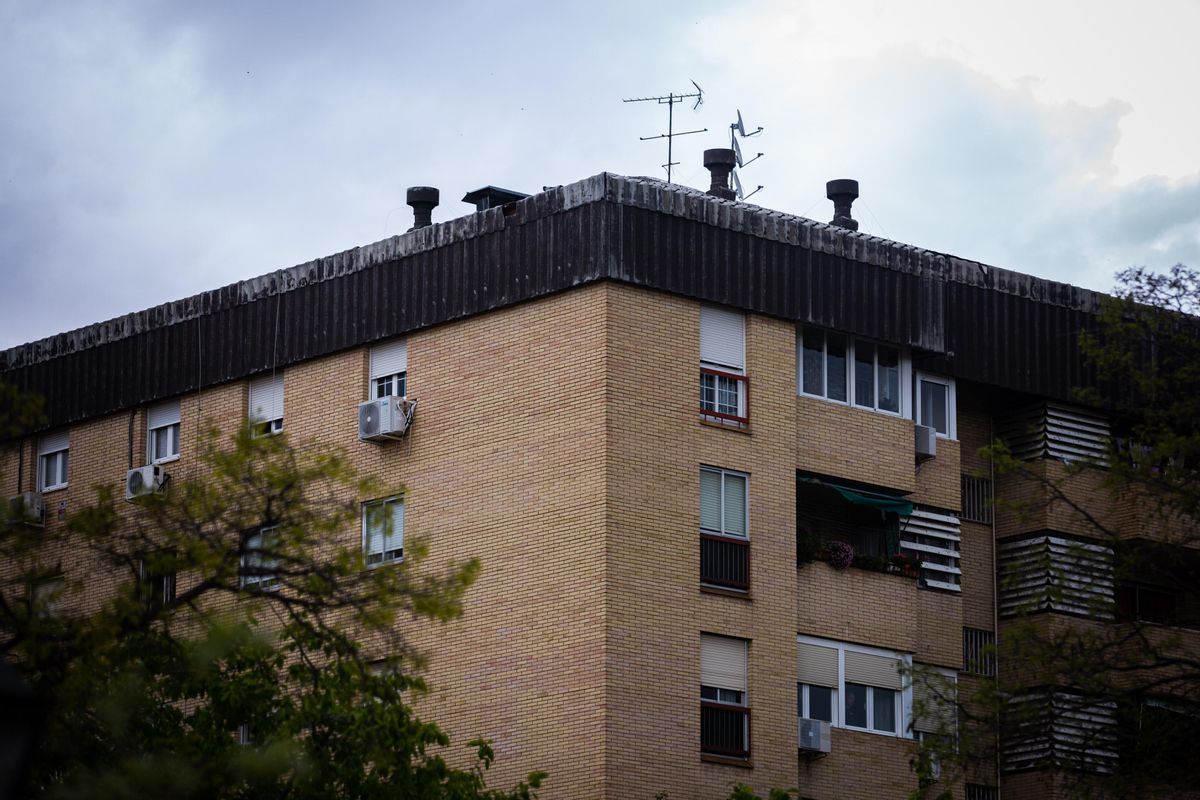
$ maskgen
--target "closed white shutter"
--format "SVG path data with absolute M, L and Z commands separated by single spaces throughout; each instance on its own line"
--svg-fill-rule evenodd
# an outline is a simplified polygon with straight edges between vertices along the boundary
M 740 639 L 702 634 L 700 651 L 701 671 L 701 685 L 742 692 L 747 690 L 746 642 Z
M 807 643 L 799 643 L 799 682 L 812 685 L 838 689 L 838 649 Z
M 953 676 L 931 671 L 926 670 L 915 674 L 913 684 L 914 730 L 931 733 L 952 733 L 956 726 L 956 680 Z
M 702 306 L 700 316 L 700 350 L 702 362 L 726 368 L 739 373 L 744 370 L 745 332 L 745 319 L 744 314 L 708 306 Z
M 702 529 L 717 532 L 722 531 L 721 494 L 721 473 L 711 470 L 701 470 L 700 477 L 700 524 Z
M 746 537 L 746 478 L 741 476 L 724 473 L 724 533 Z
M 180 405 L 179 400 L 175 399 L 154 405 L 149 408 L 147 413 L 148 429 L 152 430 L 180 423 Z
M 273 376 L 268 375 L 251 380 L 249 391 L 249 418 L 255 422 L 264 422 L 284 418 L 284 406 L 283 377 L 281 373 Z
M 407 341 L 403 338 L 370 348 L 370 377 L 372 381 L 378 378 L 393 375 L 407 371 Z
M 39 455 L 43 455 L 69 449 L 69 431 L 64 430 L 56 432 L 42 435 L 39 440 Z
M 899 671 L 900 661 L 892 658 L 849 650 L 844 652 L 845 678 L 846 682 L 896 690 L 902 690 L 902 679 Z

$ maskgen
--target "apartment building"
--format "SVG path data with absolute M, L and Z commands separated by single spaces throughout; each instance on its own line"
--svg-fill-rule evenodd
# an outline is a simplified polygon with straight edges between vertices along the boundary
M 403 537 L 422 536 L 434 563 L 478 556 L 484 568 L 460 619 L 443 628 L 414 625 L 408 635 L 431 656 L 424 709 L 458 742 L 484 735 L 496 744 L 498 786 L 535 768 L 550 772 L 550 798 L 724 798 L 734 782 L 799 789 L 804 798 L 902 797 L 917 784 L 910 765 L 922 738 L 956 735 L 955 695 L 996 674 L 989 647 L 1023 603 L 1041 603 L 1048 615 L 1090 614 L 1094 597 L 1117 592 L 1110 577 L 1042 603 L 1037 570 L 1076 570 L 1088 527 L 1068 513 L 993 514 L 992 494 L 1029 495 L 1033 483 L 993 481 L 978 450 L 1007 429 L 1031 463 L 1051 472 L 1073 457 L 1102 454 L 1106 421 L 1072 402 L 1072 389 L 1091 378 L 1077 348 L 1077 334 L 1093 325 L 1099 297 L 1091 292 L 858 233 L 846 205 L 835 226 L 733 201 L 718 169 L 711 192 L 607 173 L 528 196 L 487 187 L 469 196 L 477 210 L 442 224 L 427 224 L 436 192 L 411 192 L 419 225 L 406 234 L 0 353 L 0 379 L 46 397 L 47 426 L 0 445 L 0 482 L 50 529 L 91 499 L 94 485 L 153 487 L 163 474 L 195 476 L 197 440 L 206 420 L 229 432 L 249 418 L 268 432 L 344 450 L 360 472 L 403 484 L 403 495 L 364 499 L 364 525 L 343 535 L 361 543 L 372 567 L 403 559 Z M 1049 797 L 1044 758 L 1067 739 L 1048 739 L 953 777 L 956 798 Z M 368 509 L 383 507 L 397 523 L 388 537 L 366 522 Z M 997 569 L 1022 570 L 1025 580 L 999 585 Z M 1103 574 L 1107 555 L 1099 543 L 1088 550 Z

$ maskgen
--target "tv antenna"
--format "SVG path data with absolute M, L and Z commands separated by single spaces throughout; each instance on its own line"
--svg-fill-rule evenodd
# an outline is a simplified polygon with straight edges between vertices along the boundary
M 735 155 L 736 167 L 740 169 L 764 156 L 763 152 L 759 152 L 752 158 L 747 160 L 743 156 L 741 148 L 738 142 L 739 137 L 748 138 L 761 134 L 764 129 L 760 126 L 748 133 L 739 108 L 737 112 L 737 120 L 730 124 L 730 147 Z M 731 171 L 736 194 L 739 200 L 745 200 L 763 189 L 763 185 L 758 185 L 752 192 L 745 193 L 736 169 Z
M 666 138 L 668 143 L 668 155 L 667 162 L 662 165 L 667 171 L 667 182 L 671 184 L 672 167 L 679 162 L 673 162 L 673 138 L 679 136 L 707 132 L 707 128 L 681 132 L 673 132 L 673 106 L 677 103 L 690 99 L 695 98 L 693 110 L 697 110 L 703 103 L 703 89 L 692 79 L 693 85 L 696 91 L 689 93 L 670 93 L 665 96 L 652 96 L 622 99 L 624 103 L 645 102 L 654 102 L 668 105 L 668 133 L 645 137 L 639 137 L 640 141 L 645 141 Z

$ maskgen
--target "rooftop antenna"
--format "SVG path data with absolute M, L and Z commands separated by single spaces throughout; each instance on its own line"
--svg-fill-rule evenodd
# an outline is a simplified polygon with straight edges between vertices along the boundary
M 645 137 L 639 137 L 640 141 L 645 141 L 666 138 L 668 143 L 668 161 L 662 165 L 666 170 L 668 183 L 672 183 L 672 167 L 679 163 L 673 161 L 673 138 L 679 136 L 707 132 L 707 128 L 675 133 L 673 129 L 673 105 L 688 99 L 695 98 L 693 110 L 697 110 L 703 103 L 703 90 L 694 80 L 690 81 L 697 91 L 689 93 L 670 93 L 665 96 L 653 96 L 622 99 L 624 103 L 645 102 L 652 101 L 668 105 L 668 133 Z
M 760 126 L 748 133 L 739 108 L 736 121 L 730 124 L 730 148 L 734 151 L 736 164 L 738 168 L 744 167 L 764 156 L 763 152 L 758 152 L 754 157 L 747 160 L 743 157 L 742 151 L 738 142 L 738 137 L 747 138 L 759 135 L 764 129 Z M 739 200 L 745 200 L 763 189 L 763 185 L 759 185 L 747 195 L 745 191 L 735 168 L 732 175 L 736 193 Z

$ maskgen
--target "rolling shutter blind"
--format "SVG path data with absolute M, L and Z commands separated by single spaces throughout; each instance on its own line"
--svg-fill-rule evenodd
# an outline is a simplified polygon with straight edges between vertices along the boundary
M 902 679 L 898 670 L 900 663 L 897 659 L 849 650 L 844 653 L 845 681 L 876 687 L 897 690 L 902 689 Z
M 180 404 L 178 399 L 153 405 L 147 411 L 148 428 L 152 430 L 180 423 Z
M 838 689 L 838 649 L 805 643 L 799 643 L 799 682 L 812 685 Z
M 367 553 L 378 554 L 403 547 L 404 513 L 403 499 L 394 499 L 381 504 L 374 504 L 365 508 L 367 535 Z M 388 532 L 384 515 L 391 515 L 391 526 Z
M 42 435 L 39 440 L 39 455 L 43 455 L 69 449 L 69 431 L 64 430 L 58 432 Z
M 700 353 L 702 362 L 716 365 L 740 372 L 744 367 L 744 341 L 745 321 L 744 314 L 702 305 L 700 317 Z
M 721 474 L 715 471 L 707 470 L 702 470 L 700 474 L 700 524 L 702 529 L 720 532 L 722 528 L 721 499 Z
M 746 644 L 743 640 L 702 634 L 700 651 L 701 671 L 701 685 L 743 692 L 746 692 Z
M 914 730 L 930 733 L 953 732 L 956 727 L 956 683 L 955 678 L 937 673 L 926 673 L 917 676 L 913 682 Z
M 746 479 L 741 476 L 725 473 L 724 478 L 724 533 L 740 536 L 746 536 Z
M 371 380 L 400 373 L 407 371 L 407 344 L 406 339 L 401 339 L 373 347 L 370 351 L 370 376 Z
M 249 390 L 249 416 L 252 421 L 259 422 L 270 421 L 283 418 L 283 377 L 281 373 L 274 376 L 268 375 L 251 380 Z

